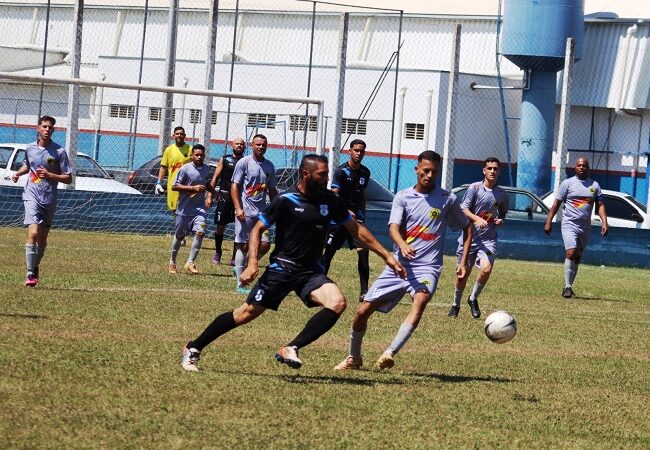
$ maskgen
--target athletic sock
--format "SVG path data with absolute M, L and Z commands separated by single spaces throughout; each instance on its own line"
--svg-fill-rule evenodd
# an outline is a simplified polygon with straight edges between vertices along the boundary
M 475 282 L 470 298 L 474 300 L 477 299 L 481 292 L 484 287 L 484 285 L 478 282 Z
M 201 236 L 195 235 L 192 244 L 189 255 L 188 262 L 192 262 L 196 261 L 197 258 L 201 248 L 203 237 L 204 236 Z
M 182 243 L 182 238 L 180 239 L 175 236 L 174 237 L 172 241 L 171 250 L 170 263 L 176 264 L 177 255 Z
M 26 269 L 28 273 L 33 273 L 36 266 L 35 262 L 36 260 L 36 244 L 25 244 Z
M 220 336 L 237 327 L 233 315 L 233 311 L 229 311 L 217 316 L 213 322 L 204 330 L 198 338 L 187 343 L 187 348 L 194 348 L 200 351 Z
M 455 287 L 453 305 L 454 306 L 460 307 L 461 303 L 461 300 L 464 292 L 464 288 Z
M 241 275 L 243 272 L 247 262 L 247 255 L 242 249 L 238 248 L 235 255 L 235 264 L 234 268 L 237 280 L 237 287 L 240 287 L 241 285 L 239 280 Z
M 356 360 L 361 358 L 361 351 L 363 338 L 365 334 L 365 330 L 356 332 L 358 331 L 351 330 L 350 334 L 349 347 L 349 355 L 353 356 Z
M 38 268 L 43 257 L 45 252 L 46 246 L 44 246 L 36 245 L 36 257 L 34 263 L 34 269 Z
M 370 273 L 369 260 L 369 250 L 364 250 L 358 253 L 358 268 L 360 283 L 360 292 L 363 296 L 368 290 L 368 282 Z
M 401 325 L 398 332 L 393 341 L 387 349 L 386 351 L 392 355 L 396 355 L 406 343 L 414 332 L 414 327 L 409 323 L 404 322 Z
M 215 244 L 216 254 L 222 254 L 222 244 L 224 236 L 223 234 L 216 234 L 215 232 L 214 238 Z
M 324 308 L 315 314 L 307 323 L 304 328 L 287 346 L 293 346 L 299 349 L 304 347 L 315 341 L 333 327 L 341 315 L 330 309 Z
M 564 264 L 564 269 L 565 287 L 572 287 L 573 282 L 575 278 L 577 270 L 577 265 L 574 261 L 569 259 L 565 259 Z

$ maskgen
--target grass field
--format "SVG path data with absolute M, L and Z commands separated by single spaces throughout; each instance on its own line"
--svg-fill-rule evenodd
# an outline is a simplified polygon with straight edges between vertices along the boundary
M 439 288 L 414 336 L 396 359 L 396 368 L 383 373 L 369 368 L 395 334 L 409 307 L 406 302 L 388 315 L 374 316 L 364 340 L 366 370 L 337 374 L 331 368 L 346 355 L 347 338 L 357 300 L 352 301 L 338 324 L 323 338 L 300 352 L 305 366 L 297 372 L 273 361 L 275 350 L 293 337 L 312 313 L 292 294 L 277 313 L 268 312 L 251 324 L 223 336 L 203 352 L 202 373 L 186 373 L 178 365 L 181 346 L 196 335 L 219 313 L 238 306 L 245 298 L 234 293 L 229 267 L 214 267 L 208 262 L 215 245 L 207 238 L 198 265 L 203 275 L 166 274 L 170 238 L 54 231 L 41 270 L 41 284 L 35 289 L 24 288 L 24 229 L 0 228 L 0 339 L 0 435 L 2 448 L 498 448 L 650 448 L 650 270 L 582 266 L 574 289 L 581 298 L 568 301 L 560 298 L 563 277 L 561 265 L 500 260 L 480 302 L 484 313 L 503 308 L 515 315 L 520 329 L 513 342 L 496 346 L 483 335 L 482 321 L 472 319 L 465 303 L 458 321 L 445 317 L 453 291 L 452 262 L 449 258 Z M 339 251 L 331 273 L 351 300 L 358 296 L 355 253 Z M 372 256 L 372 278 L 380 271 L 379 259 Z M 187 246 L 180 251 L 179 262 L 187 256 Z

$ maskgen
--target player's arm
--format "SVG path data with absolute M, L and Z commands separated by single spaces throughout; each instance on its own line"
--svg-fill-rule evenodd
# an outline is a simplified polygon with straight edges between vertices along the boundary
M 216 167 L 215 172 L 210 183 L 210 184 L 214 190 L 215 189 L 217 185 L 217 183 L 220 177 L 223 170 L 223 158 L 221 158 L 218 162 Z
M 242 285 L 245 285 L 249 283 L 257 277 L 259 272 L 258 263 L 259 265 L 258 256 L 258 252 L 261 240 L 262 234 L 268 229 L 262 220 L 258 220 L 251 230 L 248 243 L 248 263 L 240 278 Z
M 158 174 L 158 178 L 157 183 L 155 187 L 155 193 L 158 195 L 164 193 L 163 182 L 164 178 L 168 175 L 168 170 L 167 166 L 161 164 Z
M 343 224 L 352 237 L 358 240 L 364 248 L 367 248 L 382 258 L 388 266 L 392 268 L 399 277 L 404 278 L 406 274 L 404 267 L 395 259 L 392 253 L 388 251 L 381 245 L 370 231 L 363 225 L 359 224 L 354 220 L 348 220 Z
M 559 209 L 561 204 L 561 201 L 557 199 L 556 198 L 548 213 L 544 227 L 544 230 L 547 235 L 551 235 L 550 234 L 552 230 L 552 221 Z
M 278 193 L 277 189 L 275 186 L 268 188 L 269 197 L 271 201 L 275 198 L 277 197 Z
M 462 210 L 465 216 L 473 223 L 480 228 L 485 228 L 488 226 L 488 222 L 486 220 L 475 214 L 468 208 L 466 208 Z
M 13 182 L 16 183 L 21 176 L 27 174 L 29 171 L 29 167 L 25 164 L 23 164 L 11 177 Z
M 48 171 L 42 167 L 37 168 L 37 174 L 40 179 L 46 179 L 65 184 L 70 184 L 72 181 L 72 176 L 70 173 L 62 174 L 56 174 Z
M 607 216 L 604 202 L 601 200 L 597 200 L 597 213 L 601 221 L 601 234 L 602 236 L 606 236 L 608 232 L 608 229 Z
M 245 219 L 245 215 L 242 206 L 241 198 L 240 193 L 240 186 L 237 182 L 233 181 L 231 185 L 231 198 L 233 203 L 234 213 L 238 220 L 242 221 Z
M 463 249 L 460 262 L 457 267 L 457 276 L 460 280 L 465 277 L 467 270 L 467 265 L 468 255 L 470 248 L 473 236 L 473 227 L 471 222 L 463 228 Z
M 392 240 L 398 246 L 403 257 L 409 259 L 413 259 L 416 255 L 416 251 L 405 241 L 399 224 L 393 223 L 389 223 L 389 235 Z

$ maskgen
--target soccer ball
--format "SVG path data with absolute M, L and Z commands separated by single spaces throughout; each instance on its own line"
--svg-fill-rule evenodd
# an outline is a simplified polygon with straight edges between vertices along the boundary
M 490 314 L 486 319 L 484 325 L 484 330 L 487 337 L 493 342 L 500 344 L 508 342 L 515 336 L 517 329 L 517 325 L 515 319 L 508 313 L 504 311 L 497 311 Z

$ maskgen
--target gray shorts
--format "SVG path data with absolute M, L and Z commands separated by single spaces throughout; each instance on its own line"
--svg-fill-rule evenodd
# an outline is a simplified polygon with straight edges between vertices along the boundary
M 368 292 L 364 297 L 364 301 L 372 303 L 381 303 L 377 310 L 386 314 L 395 307 L 407 292 L 412 298 L 419 290 L 427 290 L 431 296 L 435 293 L 439 276 L 439 272 L 435 272 L 429 267 L 418 267 L 414 268 L 406 267 L 407 275 L 405 279 L 400 278 L 391 268 L 386 267 L 382 273 L 371 286 Z
M 239 219 L 235 219 L 235 237 L 234 242 L 236 243 L 243 244 L 248 243 L 250 237 L 250 233 L 253 227 L 258 221 L 258 216 L 245 216 L 245 221 L 240 221 Z M 261 241 L 263 242 L 270 243 L 271 242 L 269 230 L 266 230 L 262 235 Z
M 25 225 L 37 224 L 46 226 L 48 228 L 52 226 L 56 208 L 56 204 L 45 207 L 37 202 L 29 200 L 23 201 L 25 210 L 24 221 Z
M 193 216 L 176 216 L 175 233 L 176 238 L 180 239 L 193 233 L 199 233 L 197 232 L 205 233 L 206 227 L 206 218 L 204 214 L 200 214 Z
M 497 254 L 496 247 L 496 241 L 492 240 L 484 241 L 477 240 L 479 241 L 473 241 L 470 247 L 468 258 L 468 263 L 469 267 L 475 266 L 480 267 L 481 258 L 489 261 L 490 265 L 494 265 Z M 457 262 L 460 263 L 463 249 L 462 245 L 459 245 L 457 251 Z
M 565 223 L 563 220 L 561 227 L 561 232 L 565 250 L 576 249 L 581 253 L 586 248 L 591 230 L 591 226 L 583 228 L 571 223 Z

